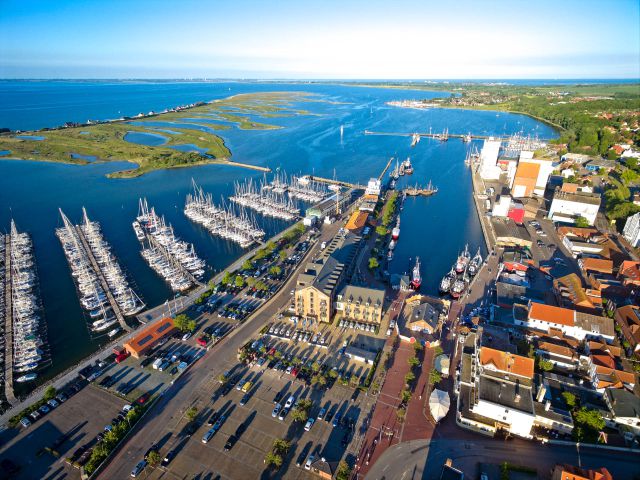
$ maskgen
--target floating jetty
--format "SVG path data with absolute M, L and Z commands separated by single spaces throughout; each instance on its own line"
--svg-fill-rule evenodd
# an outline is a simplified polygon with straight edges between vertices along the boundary
M 296 220 L 300 214 L 300 210 L 296 208 L 292 201 L 283 194 L 264 188 L 264 183 L 256 185 L 251 179 L 243 183 L 235 183 L 235 194 L 228 199 L 238 205 L 252 209 L 265 216 L 270 217 L 277 218 L 289 221 Z
M 196 255 L 193 245 L 181 240 L 174 234 L 173 227 L 165 222 L 164 218 L 157 215 L 153 207 L 149 208 L 146 199 L 140 199 L 138 216 L 132 225 L 137 237 L 143 245 L 141 253 L 153 270 L 163 277 L 175 292 L 185 291 L 194 286 L 200 284 L 199 279 L 204 276 L 206 266 L 205 262 Z
M 311 202 L 315 203 L 320 202 L 328 196 L 329 192 L 323 183 L 317 181 L 308 176 L 296 177 L 298 176 L 293 176 L 290 184 L 288 190 L 289 197 L 293 199 L 296 198 L 307 202 Z
M 246 248 L 257 242 L 261 241 L 265 235 L 265 231 L 258 227 L 255 219 L 249 217 L 243 208 L 237 215 L 230 207 L 216 205 L 213 201 L 210 193 L 206 193 L 192 180 L 194 192 L 187 195 L 184 211 L 186 217 L 203 226 L 213 235 L 238 243 L 241 247 Z
M 111 254 L 109 244 L 103 239 L 98 223 L 89 220 L 85 209 L 83 208 L 83 224 L 74 226 L 61 209 L 58 209 L 64 225 L 56 229 L 56 233 L 61 243 L 79 294 L 80 304 L 89 316 L 87 327 L 93 335 L 102 335 L 119 324 L 124 330 L 131 331 L 130 327 L 126 324 L 125 315 L 133 315 L 144 309 L 144 304 L 129 286 L 115 257 Z
M 36 371 L 51 365 L 51 358 L 48 350 L 46 324 L 43 317 L 43 311 L 39 295 L 39 286 L 31 238 L 27 233 L 18 231 L 12 219 L 9 234 L 3 237 L 3 247 L 0 253 L 3 257 L 3 273 L 0 280 L 3 293 L 1 314 L 4 318 L 2 324 L 4 328 L 4 379 L 6 396 L 9 401 L 15 400 L 13 389 L 14 384 L 32 381 L 38 377 Z

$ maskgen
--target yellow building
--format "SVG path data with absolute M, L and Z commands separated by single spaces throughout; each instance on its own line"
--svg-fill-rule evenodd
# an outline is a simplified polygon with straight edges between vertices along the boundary
M 379 325 L 382 319 L 385 291 L 371 288 L 347 285 L 337 294 L 336 309 L 343 319 L 369 324 Z
M 335 309 L 334 304 L 335 295 L 340 284 L 349 281 L 353 272 L 354 262 L 358 249 L 361 237 L 346 232 L 334 237 L 318 259 L 307 264 L 304 272 L 298 276 L 294 297 L 295 311 L 297 316 L 304 318 L 310 318 L 322 322 L 330 322 Z

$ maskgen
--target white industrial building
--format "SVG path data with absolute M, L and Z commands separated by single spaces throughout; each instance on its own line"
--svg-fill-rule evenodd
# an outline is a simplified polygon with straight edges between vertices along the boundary
M 510 195 L 500 195 L 496 200 L 493 207 L 492 212 L 492 216 L 497 217 L 507 217 L 509 212 L 510 206 L 511 208 L 512 199 Z
M 501 146 L 501 140 L 496 140 L 492 137 L 487 140 L 485 140 L 480 154 L 480 161 L 479 170 L 481 178 L 485 180 L 499 180 L 502 170 L 497 163 L 498 158 Z
M 381 182 L 379 179 L 375 178 L 370 178 L 370 179 L 366 188 L 365 193 L 367 195 L 374 195 L 379 196 L 381 192 Z
M 637 213 L 627 218 L 623 231 L 623 235 L 630 243 L 634 247 L 638 247 L 640 244 L 640 213 Z
M 596 217 L 600 207 L 601 199 L 599 194 L 580 192 L 567 192 L 560 189 L 556 188 L 548 215 L 549 218 L 555 221 L 569 223 L 574 223 L 578 217 L 584 217 L 590 225 L 594 225 Z

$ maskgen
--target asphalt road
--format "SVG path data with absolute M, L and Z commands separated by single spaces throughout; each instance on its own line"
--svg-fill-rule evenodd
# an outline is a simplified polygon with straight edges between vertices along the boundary
M 294 288 L 298 274 L 304 267 L 308 259 L 319 251 L 321 243 L 333 237 L 340 227 L 337 222 L 332 225 L 325 226 L 318 240 L 309 250 L 307 256 L 300 263 L 289 279 L 273 298 L 209 351 L 197 364 L 175 381 L 174 385 L 168 388 L 153 408 L 137 427 L 127 442 L 97 478 L 108 479 L 127 478 L 137 462 L 142 459 L 144 454 L 151 444 L 158 441 L 176 428 L 189 406 L 199 399 L 212 396 L 211 380 L 226 370 L 226 365 L 231 361 L 235 361 L 238 349 L 259 331 L 261 327 L 291 301 L 290 291 Z
M 442 466 L 448 457 L 452 459 L 454 467 L 461 469 L 467 478 L 479 478 L 478 463 L 501 463 L 505 461 L 520 465 L 527 465 L 537 469 L 539 478 L 548 477 L 551 470 L 557 463 L 580 465 L 585 468 L 606 467 L 616 480 L 630 480 L 636 478 L 640 461 L 640 455 L 627 452 L 581 447 L 578 451 L 575 446 L 553 445 L 543 445 L 539 443 L 516 439 L 507 441 L 494 439 L 477 435 L 474 440 L 461 441 L 457 439 L 419 440 L 398 444 L 387 449 L 365 477 L 368 480 L 383 480 L 439 479 Z

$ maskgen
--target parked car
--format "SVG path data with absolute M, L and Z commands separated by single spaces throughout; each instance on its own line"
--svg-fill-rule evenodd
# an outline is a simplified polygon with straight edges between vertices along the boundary
M 145 468 L 147 464 L 146 460 L 140 460 L 142 461 L 138 462 L 132 471 L 130 475 L 131 477 L 136 478 Z
M 304 467 L 306 470 L 310 470 L 311 468 L 311 466 L 315 458 L 313 454 L 311 456 L 310 454 L 304 466 Z
M 304 430 L 308 432 L 312 427 L 315 421 L 315 419 L 313 418 L 309 418 L 304 427 Z
M 25 428 L 29 427 L 31 425 L 31 421 L 28 418 L 24 417 L 20 420 L 20 424 Z
M 169 450 L 163 459 L 161 463 L 162 466 L 167 466 L 175 456 L 177 452 L 175 451 L 177 450 Z

